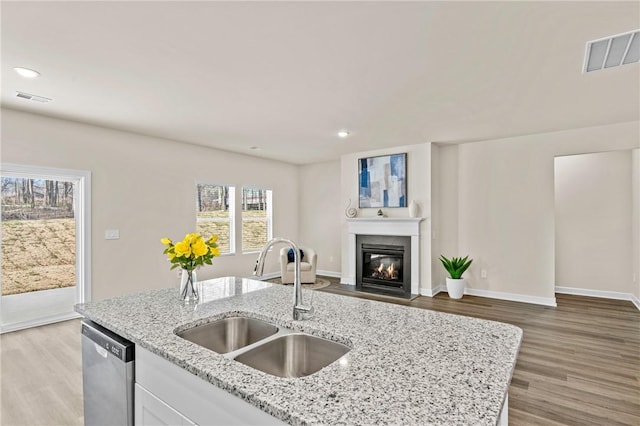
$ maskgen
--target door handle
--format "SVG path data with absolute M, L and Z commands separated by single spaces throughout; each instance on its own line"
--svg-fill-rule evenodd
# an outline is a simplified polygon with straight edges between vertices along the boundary
M 100 346 L 96 343 L 94 343 L 96 351 L 98 354 L 105 358 L 107 358 L 108 354 L 107 350 Z

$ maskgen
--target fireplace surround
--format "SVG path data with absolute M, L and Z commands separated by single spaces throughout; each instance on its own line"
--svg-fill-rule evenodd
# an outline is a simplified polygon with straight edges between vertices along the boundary
M 406 236 L 410 238 L 410 260 L 411 268 L 409 280 L 410 284 L 410 294 L 415 295 L 420 294 L 420 224 L 425 218 L 390 218 L 368 217 L 346 218 L 347 228 L 348 247 L 347 254 L 347 264 L 342 276 L 341 283 L 356 286 L 356 250 L 356 242 L 357 236 L 369 235 L 372 236 Z
M 406 236 L 363 235 L 356 235 L 356 290 L 399 296 L 411 296 L 411 238 Z

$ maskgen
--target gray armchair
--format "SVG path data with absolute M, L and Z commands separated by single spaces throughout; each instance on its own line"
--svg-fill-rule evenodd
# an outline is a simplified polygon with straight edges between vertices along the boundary
M 304 247 L 298 247 L 303 251 L 304 255 L 301 261 L 300 267 L 301 271 L 301 283 L 315 283 L 316 277 L 317 253 L 312 248 Z M 282 284 L 292 284 L 294 281 L 294 263 L 289 263 L 287 254 L 290 247 L 283 247 L 280 251 L 280 262 L 282 278 Z

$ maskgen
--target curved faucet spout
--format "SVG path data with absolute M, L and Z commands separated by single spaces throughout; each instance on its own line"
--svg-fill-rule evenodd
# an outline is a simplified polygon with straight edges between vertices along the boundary
M 273 238 L 265 244 L 260 253 L 256 262 L 253 275 L 256 276 L 262 276 L 263 274 L 265 258 L 270 248 L 275 245 L 282 243 L 290 246 L 294 253 L 294 289 L 293 312 L 293 320 L 299 320 L 303 319 L 303 314 L 312 312 L 312 308 L 304 306 L 302 301 L 302 297 L 300 271 L 300 251 L 297 245 L 291 240 L 283 238 Z

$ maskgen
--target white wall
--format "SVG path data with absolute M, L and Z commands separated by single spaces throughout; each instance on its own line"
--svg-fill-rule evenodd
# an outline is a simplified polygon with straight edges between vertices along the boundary
M 345 206 L 340 199 L 340 162 L 336 161 L 299 166 L 300 215 L 299 222 L 300 227 L 299 238 L 300 245 L 306 245 L 314 248 L 318 254 L 318 270 L 324 273 L 339 275 L 341 270 L 341 234 L 341 219 L 344 215 Z
M 555 286 L 625 293 L 632 293 L 632 207 L 631 150 L 616 151 L 556 157 L 555 162 L 555 249 L 556 255 Z
M 449 155 L 457 158 L 457 171 L 452 170 L 446 174 L 441 164 L 444 177 L 450 177 L 457 172 L 457 202 L 443 200 L 442 217 L 458 215 L 457 225 L 441 226 L 441 238 L 446 241 L 457 240 L 458 255 L 470 255 L 475 261 L 466 275 L 470 288 L 489 292 L 526 296 L 528 300 L 540 303 L 554 303 L 555 274 L 554 229 L 554 156 L 637 148 L 640 144 L 640 123 L 636 121 L 612 125 L 570 130 L 441 147 L 440 157 Z M 480 269 L 487 269 L 487 279 L 480 279 Z M 440 185 L 449 185 L 446 178 Z
M 554 156 L 638 148 L 640 144 L 639 122 L 635 122 L 457 145 L 444 145 L 433 148 L 435 167 L 432 172 L 432 143 L 344 155 L 339 164 L 334 162 L 297 166 L 88 125 L 2 109 L 2 162 L 87 170 L 92 171 L 93 195 L 93 246 L 92 279 L 94 300 L 146 289 L 174 286 L 177 281 L 174 271 L 169 271 L 158 239 L 163 236 L 179 238 L 194 228 L 195 180 L 203 180 L 237 185 L 257 184 L 274 189 L 274 235 L 284 236 L 318 248 L 322 253 L 319 269 L 345 273 L 347 249 L 345 209 L 349 198 L 357 208 L 358 193 L 357 180 L 357 158 L 403 152 L 408 152 L 408 198 L 419 201 L 422 216 L 430 216 L 432 183 L 439 203 L 432 204 L 438 218 L 433 230 L 437 252 L 431 252 L 431 220 L 423 220 L 421 228 L 421 287 L 425 293 L 441 285 L 444 274 L 436 260 L 439 255 L 471 255 L 475 262 L 466 274 L 471 288 L 551 299 L 554 291 Z M 202 278 L 230 275 L 250 275 L 255 261 L 255 254 L 214 258 L 214 266 L 200 272 Z M 638 194 L 640 158 L 637 149 L 634 154 L 634 195 Z M 104 229 L 120 228 L 121 240 L 104 241 Z M 408 217 L 408 209 L 384 209 L 388 216 Z M 360 209 L 359 216 L 374 216 L 377 209 Z M 277 261 L 273 257 L 265 272 L 277 272 Z M 480 269 L 488 269 L 488 279 L 479 279 Z M 639 217 L 635 212 L 636 234 L 640 237 Z M 318 192 L 317 200 L 306 192 L 306 187 Z M 136 185 L 141 179 L 153 185 L 147 188 Z M 637 272 L 636 295 L 640 296 L 640 276 Z M 339 258 L 337 268 L 329 260 L 334 255 Z M 637 269 L 640 255 L 635 255 Z
M 432 144 L 432 241 L 432 288 L 435 292 L 440 286 L 444 287 L 447 274 L 439 260 L 440 255 L 447 257 L 458 257 L 462 254 L 458 252 L 458 145 L 444 147 L 437 144 Z
M 379 150 L 354 153 L 341 156 L 341 203 L 345 208 L 350 198 L 353 207 L 358 208 L 358 170 L 358 159 L 366 157 L 403 153 L 407 153 L 407 201 L 416 200 L 419 206 L 419 216 L 427 218 L 420 223 L 421 236 L 420 241 L 420 288 L 431 293 L 431 245 L 430 241 L 431 229 L 430 213 L 431 209 L 431 143 L 426 143 Z M 341 215 L 341 242 L 342 266 L 341 270 L 343 279 L 355 275 L 355 271 L 349 271 L 348 264 L 348 253 L 349 249 L 346 217 Z M 387 217 L 409 217 L 408 208 L 382 208 Z M 377 208 L 358 209 L 358 217 L 375 217 L 378 210 Z
M 632 257 L 634 289 L 632 293 L 637 298 L 636 302 L 640 309 L 640 149 L 634 149 L 632 152 L 632 228 L 633 235 L 632 244 Z
M 195 180 L 236 185 L 255 185 L 273 189 L 274 234 L 298 239 L 298 168 L 292 165 L 186 144 L 16 111 L 2 109 L 2 162 L 92 171 L 92 295 L 94 300 L 143 290 L 177 285 L 176 271 L 170 271 L 159 240 L 163 236 L 178 239 L 195 229 Z M 216 257 L 213 266 L 208 266 L 199 271 L 199 279 L 228 275 L 249 276 L 253 269 L 257 254 Z M 120 240 L 105 241 L 104 230 L 113 228 L 120 230 Z M 276 255 L 272 255 L 265 272 L 278 271 Z M 242 240 L 238 221 L 236 241 Z
M 432 209 L 430 214 L 431 218 L 431 250 L 432 254 L 431 259 L 431 280 L 432 286 L 438 286 L 437 282 L 444 281 L 444 274 L 442 266 L 438 258 L 442 252 L 442 245 L 439 236 L 441 228 L 441 223 L 443 219 L 439 208 L 442 204 L 443 191 L 444 189 L 439 183 L 440 179 L 442 162 L 441 155 L 441 151 L 439 145 L 435 143 L 431 145 L 431 199 Z

